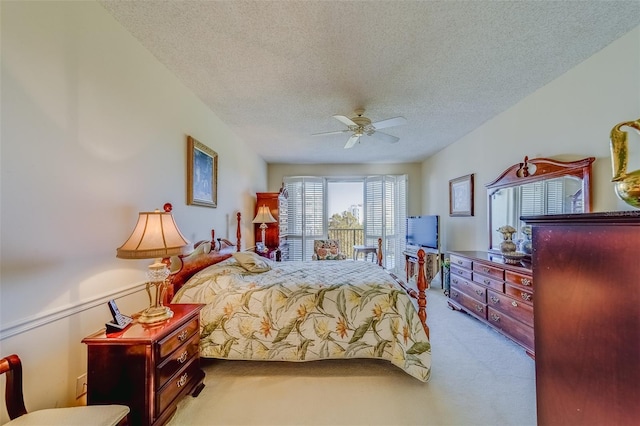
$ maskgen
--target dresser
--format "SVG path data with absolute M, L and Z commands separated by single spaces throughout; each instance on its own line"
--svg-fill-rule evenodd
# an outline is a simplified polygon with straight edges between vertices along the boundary
M 640 264 L 640 212 L 621 212 L 522 217 L 532 227 L 533 243 L 533 275 L 536 285 L 535 322 L 537 417 L 539 425 L 637 425 L 640 420 Z
M 258 208 L 262 206 L 267 206 L 272 216 L 276 219 L 277 223 L 269 224 L 265 232 L 265 244 L 268 249 L 267 256 L 275 259 L 275 252 L 278 248 L 280 251 L 281 260 L 288 260 L 289 256 L 287 240 L 288 224 L 288 194 L 286 188 L 283 187 L 279 192 L 264 192 L 256 193 L 256 202 L 255 213 L 257 214 Z M 261 233 L 260 224 L 254 224 L 254 231 L 257 239 Z
M 203 305 L 191 304 L 175 304 L 170 306 L 174 313 L 174 317 L 157 325 L 144 325 L 135 321 L 122 332 L 105 334 L 104 330 L 89 336 L 82 340 L 88 347 L 87 392 L 87 401 L 88 405 L 107 404 L 121 404 L 130 407 L 129 421 L 131 425 L 161 425 L 167 422 L 173 414 L 180 399 L 188 394 L 197 395 L 203 387 L 204 373 L 200 367 L 199 350 L 200 333 L 199 312 Z
M 506 264 L 500 255 L 479 251 L 449 251 L 450 265 L 450 289 L 448 303 L 452 309 L 464 311 L 495 329 L 520 345 L 532 356 L 534 355 L 534 317 L 533 313 L 534 295 L 534 282 L 530 265 L 523 262 L 516 265 Z

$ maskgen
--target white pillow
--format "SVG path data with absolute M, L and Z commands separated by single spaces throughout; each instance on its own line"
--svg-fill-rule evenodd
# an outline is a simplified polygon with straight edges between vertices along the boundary
M 234 252 L 233 256 L 237 263 L 249 272 L 258 273 L 269 271 L 271 268 L 271 261 L 253 252 Z

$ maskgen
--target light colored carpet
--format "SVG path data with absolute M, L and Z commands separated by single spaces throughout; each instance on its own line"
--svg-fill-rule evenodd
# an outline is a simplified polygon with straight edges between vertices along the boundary
M 431 329 L 432 357 L 432 377 L 428 383 L 421 383 L 386 361 L 371 360 L 321 361 L 297 363 L 203 360 L 206 386 L 198 398 L 185 397 L 168 425 L 349 425 L 487 425 L 536 425 L 535 388 L 535 362 L 519 347 L 506 338 L 465 314 L 449 310 L 441 288 L 433 288 L 428 293 L 428 323 Z

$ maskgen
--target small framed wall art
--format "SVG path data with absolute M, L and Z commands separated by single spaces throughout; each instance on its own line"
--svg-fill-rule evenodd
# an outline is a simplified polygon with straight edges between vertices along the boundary
M 449 181 L 449 204 L 450 216 L 474 216 L 474 174 L 469 174 Z
M 188 177 L 187 182 L 187 204 L 217 208 L 217 187 L 218 157 L 217 153 L 205 145 L 188 135 L 187 142 L 188 149 L 187 156 L 187 173 Z

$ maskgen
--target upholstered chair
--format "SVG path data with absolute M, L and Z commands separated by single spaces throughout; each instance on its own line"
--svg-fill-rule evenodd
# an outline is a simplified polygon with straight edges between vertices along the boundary
M 128 424 L 129 407 L 122 405 L 98 405 L 48 409 L 39 410 L 27 413 L 24 402 L 22 386 L 22 366 L 20 358 L 16 355 L 10 355 L 0 360 L 0 374 L 6 374 L 6 387 L 5 398 L 8 415 L 11 421 L 4 424 L 14 426 L 43 425 L 54 426 L 58 425 L 107 426 L 122 426 Z
M 342 260 L 346 259 L 346 255 L 342 254 L 340 250 L 339 240 L 333 239 L 326 239 L 322 240 L 314 240 L 314 253 L 312 256 L 312 260 Z

